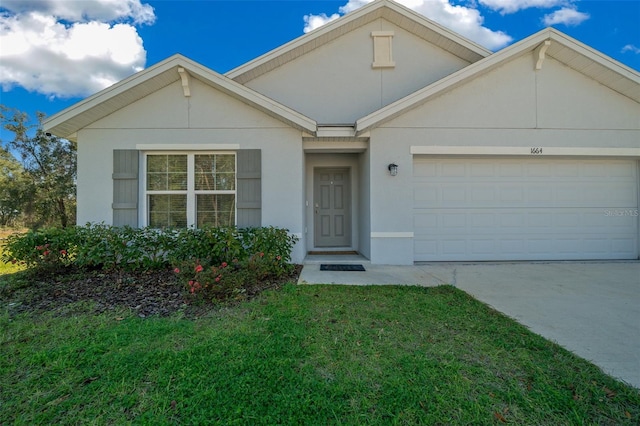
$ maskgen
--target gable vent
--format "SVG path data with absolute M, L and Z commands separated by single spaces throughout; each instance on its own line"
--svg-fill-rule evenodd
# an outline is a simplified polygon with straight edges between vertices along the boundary
M 391 68 L 395 67 L 395 62 L 393 61 L 392 50 L 392 44 L 394 33 L 393 31 L 375 31 L 370 34 L 373 39 L 373 45 L 374 59 L 372 64 L 372 68 Z

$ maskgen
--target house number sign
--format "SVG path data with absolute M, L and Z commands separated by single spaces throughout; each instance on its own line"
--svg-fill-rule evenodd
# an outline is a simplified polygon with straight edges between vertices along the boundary
M 539 155 L 543 153 L 542 147 L 531 147 L 530 150 L 530 154 L 535 155 Z

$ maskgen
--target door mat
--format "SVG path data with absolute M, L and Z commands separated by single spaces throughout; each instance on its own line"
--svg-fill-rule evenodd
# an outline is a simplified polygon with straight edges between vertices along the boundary
M 365 271 L 364 265 L 356 264 L 320 264 L 320 271 Z

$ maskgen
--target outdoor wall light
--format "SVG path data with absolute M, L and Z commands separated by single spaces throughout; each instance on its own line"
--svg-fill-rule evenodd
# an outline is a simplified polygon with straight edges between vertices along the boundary
M 394 163 L 392 163 L 388 165 L 388 169 L 390 173 L 391 176 L 396 176 L 398 172 L 398 165 Z

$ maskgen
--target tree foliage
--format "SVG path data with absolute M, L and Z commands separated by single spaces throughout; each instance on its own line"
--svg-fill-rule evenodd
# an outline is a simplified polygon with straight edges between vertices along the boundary
M 41 126 L 46 115 L 38 111 L 36 124 L 32 123 L 26 113 L 0 106 L 0 117 L 3 127 L 14 134 L 13 140 L 7 143 L 8 148 L 19 155 L 22 165 L 24 175 L 29 178 L 31 189 L 25 192 L 28 198 L 12 198 L 17 202 L 22 200 L 22 211 L 29 210 L 29 204 L 33 214 L 29 221 L 31 226 L 58 225 L 63 228 L 75 222 L 76 162 L 76 144 L 70 141 L 46 134 Z
M 16 224 L 20 217 L 30 212 L 34 189 L 22 166 L 9 151 L 0 146 L 0 226 L 11 226 Z

